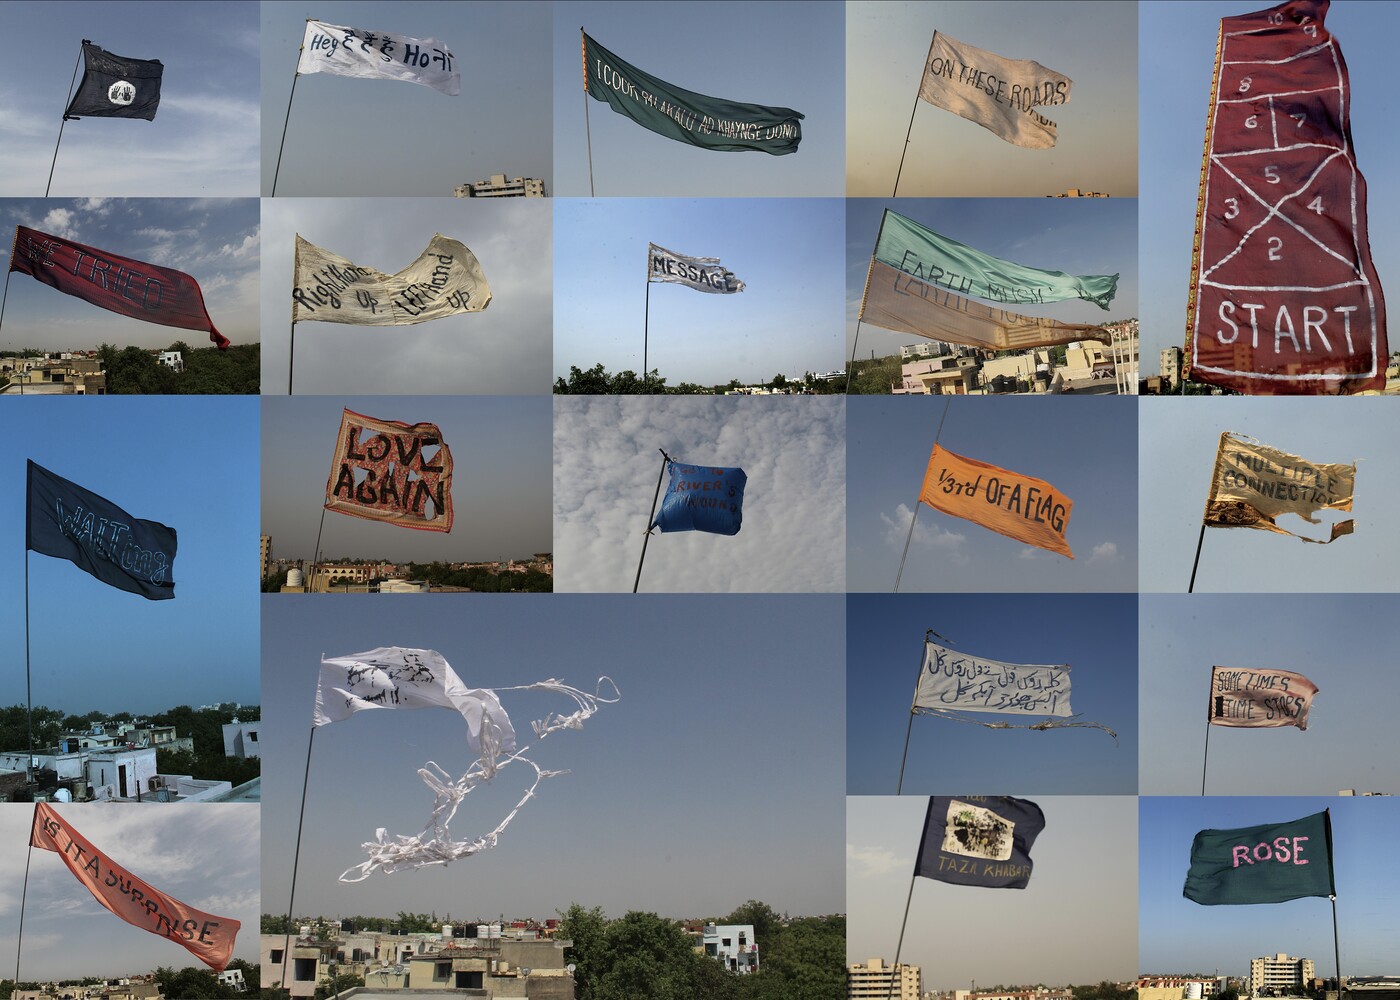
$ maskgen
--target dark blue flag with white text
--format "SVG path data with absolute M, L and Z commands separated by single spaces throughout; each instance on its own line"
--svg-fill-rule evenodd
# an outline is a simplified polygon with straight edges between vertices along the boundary
M 914 874 L 949 883 L 996 888 L 1025 888 L 1032 872 L 1031 847 L 1046 823 L 1040 807 L 1027 800 L 1008 797 L 962 796 L 958 797 L 934 796 L 930 798 Z
M 743 496 L 747 477 L 742 469 L 699 467 L 671 461 L 668 466 L 670 478 L 665 495 L 651 527 L 667 532 L 696 530 L 727 535 L 736 535 L 741 527 Z
M 176 530 L 161 523 L 135 518 L 110 501 L 28 461 L 26 548 L 55 558 L 66 559 L 104 583 L 151 600 L 171 599 L 175 596 L 172 572 L 177 545 Z

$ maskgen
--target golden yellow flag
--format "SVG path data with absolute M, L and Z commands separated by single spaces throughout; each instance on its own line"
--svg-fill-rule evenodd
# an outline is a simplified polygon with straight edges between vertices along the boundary
M 1328 540 L 1314 539 L 1299 535 L 1277 525 L 1274 518 L 1286 513 L 1297 514 L 1310 524 L 1322 523 L 1313 513 L 1326 509 L 1351 511 L 1356 469 L 1355 464 L 1316 464 L 1262 444 L 1222 432 L 1204 516 L 1205 525 L 1215 527 L 1248 527 L 1290 535 L 1304 541 L 1326 544 L 1355 530 L 1351 519 L 1333 525 Z
M 934 444 L 919 499 L 935 509 L 968 520 L 1019 541 L 1073 558 L 1073 554 L 1065 538 L 1073 502 L 1045 481 L 1006 470 L 952 453 Z

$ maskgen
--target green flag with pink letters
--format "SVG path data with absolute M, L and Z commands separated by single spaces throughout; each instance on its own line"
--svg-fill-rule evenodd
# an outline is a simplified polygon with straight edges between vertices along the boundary
M 1325 811 L 1293 821 L 1226 830 L 1203 830 L 1195 836 L 1191 850 L 1191 862 L 1183 892 L 1187 898 L 1204 905 L 1275 903 L 1308 896 L 1335 896 L 1332 862 L 1330 815 Z

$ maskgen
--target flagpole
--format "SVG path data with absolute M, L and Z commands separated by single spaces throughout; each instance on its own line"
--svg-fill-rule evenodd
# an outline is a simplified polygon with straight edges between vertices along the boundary
M 275 197 L 275 192 L 277 180 L 280 173 L 280 164 L 290 115 L 290 111 L 294 97 L 296 82 L 300 75 L 298 70 L 294 75 L 292 87 L 289 96 L 288 106 L 284 120 L 284 126 L 279 147 L 278 158 L 274 174 L 274 179 L 271 191 L 270 197 Z M 304 37 L 303 44 L 298 47 L 299 54 L 298 65 L 300 61 L 300 54 L 304 47 Z M 307 21 L 313 20 L 307 17 Z
M 912 126 L 918 105 L 919 96 L 916 92 L 916 97 L 911 112 L 911 116 L 902 153 L 892 196 L 896 197 L 903 164 L 912 132 Z M 923 66 L 920 79 L 920 91 L 922 88 L 922 80 L 927 72 L 937 34 L 935 30 L 930 42 L 930 47 Z
M 1203 797 L 1206 792 L 1206 769 L 1208 757 L 1208 751 L 1209 735 L 1211 726 L 1208 717 L 1205 742 L 1205 749 L 1203 755 L 1202 787 L 1201 794 Z
M 651 282 L 650 283 L 649 272 L 646 283 L 646 288 L 644 322 L 644 344 L 643 389 L 646 390 L 649 375 L 648 362 L 649 316 L 649 290 Z
M 871 263 L 868 267 L 867 279 L 862 298 L 861 308 L 858 316 L 855 336 L 853 340 L 852 354 L 847 376 L 846 395 L 850 396 L 851 384 L 854 377 L 854 367 L 860 327 L 874 264 L 875 260 L 874 251 L 872 251 Z M 884 224 L 889 211 L 886 207 L 882 213 L 875 243 L 877 248 L 882 237 Z
M 1336 906 L 1336 896 L 1334 894 L 1329 896 L 1332 906 L 1332 910 L 1334 929 L 1334 958 L 1336 965 L 1336 975 L 1338 986 L 1338 994 L 1339 1000 L 1343 994 L 1342 978 L 1340 962 L 1339 942 L 1338 933 L 1338 922 Z
M 1193 563 L 1190 580 L 1188 587 L 1188 594 L 1193 593 L 1195 579 L 1204 536 L 1205 523 L 1203 518 L 1198 538 L 1198 542 Z
M 314 553 L 312 568 L 312 579 L 308 586 L 308 593 L 312 591 L 316 573 L 316 568 L 319 563 L 320 551 L 320 545 L 324 524 L 326 507 L 323 503 L 321 514 L 320 522 Z
M 590 197 L 595 197 L 594 189 L 593 168 L 591 156 L 591 123 L 589 115 L 589 97 L 586 58 L 586 39 L 582 25 L 580 29 L 581 37 L 581 49 L 583 70 L 585 119 L 587 144 L 587 156 L 589 169 Z
M 923 656 L 921 652 L 919 669 L 916 673 L 916 682 L 914 695 L 911 703 L 904 747 L 904 754 L 902 758 L 896 795 L 902 794 L 902 780 L 907 760 L 907 754 L 912 728 L 912 721 L 915 716 L 915 708 L 917 704 L 918 688 L 918 682 L 923 670 Z M 927 629 L 925 637 L 925 644 L 927 644 L 931 634 L 935 634 L 932 629 Z
M 27 883 L 33 846 L 32 841 L 32 830 L 33 820 L 31 820 L 31 836 L 26 856 L 26 865 L 22 888 L 21 907 L 20 911 L 17 944 L 15 983 L 18 990 L 22 942 L 22 938 L 25 898 L 27 894 Z M 34 806 L 34 815 L 37 816 L 37 802 Z M 1334 900 L 1334 926 L 1335 924 L 1335 898 Z
M 916 501 L 910 527 L 904 548 L 893 592 L 898 593 L 904 567 L 916 523 L 921 501 Z M 947 401 L 935 435 L 933 446 L 936 447 L 941 434 L 941 430 L 951 404 L 951 396 Z
M 291 337 L 289 347 L 289 371 L 288 392 L 289 396 L 292 395 L 292 384 L 294 364 L 294 349 L 295 327 L 295 319 L 291 324 Z
M 49 196 L 54 169 L 56 165 L 56 158 L 59 147 L 64 126 L 69 117 L 66 112 L 72 93 L 73 86 L 76 80 L 76 74 L 83 57 L 83 50 L 82 46 L 90 43 L 89 39 L 83 39 L 75 66 L 68 94 L 65 99 L 65 111 L 62 117 L 60 128 L 51 165 L 51 169 L 46 186 L 45 197 Z
M 895 978 L 898 968 L 900 954 L 902 950 L 902 940 L 905 932 L 915 879 L 918 875 L 911 875 L 911 879 L 902 923 L 893 965 L 891 972 L 891 977 L 887 1000 L 893 999 Z
M 308 752 L 305 770 L 292 875 L 287 918 L 287 928 L 284 938 L 283 961 L 281 981 L 281 988 L 286 990 L 286 976 L 288 967 L 291 963 L 289 944 L 293 915 L 293 908 L 296 877 L 304 818 L 306 795 L 309 779 L 309 768 L 315 731 L 318 727 L 313 724 L 308 741 Z
M 651 531 L 651 525 L 655 515 L 656 506 L 659 490 L 667 465 L 672 461 L 663 449 L 659 449 L 663 456 L 663 462 L 659 474 L 650 515 L 648 521 L 648 528 L 644 536 L 644 542 L 632 593 L 637 593 L 644 558 Z

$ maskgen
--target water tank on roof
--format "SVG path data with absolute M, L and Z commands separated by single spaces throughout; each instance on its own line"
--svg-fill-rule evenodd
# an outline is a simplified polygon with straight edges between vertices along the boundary
M 1201 1000 L 1203 993 L 1203 988 L 1201 982 L 1188 982 L 1185 988 L 1185 996 L 1186 1000 Z
M 301 569 L 297 568 L 293 568 L 288 571 L 287 580 L 287 586 L 292 587 L 298 587 L 303 585 L 303 573 Z

